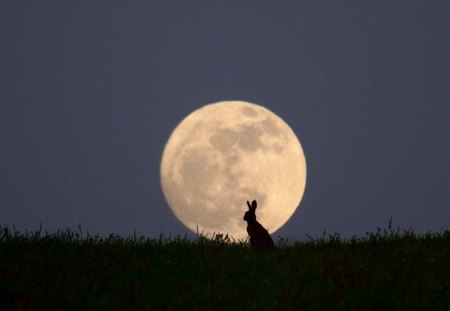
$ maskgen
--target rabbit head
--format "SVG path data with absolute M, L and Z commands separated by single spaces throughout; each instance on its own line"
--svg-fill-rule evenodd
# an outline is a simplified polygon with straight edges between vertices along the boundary
M 249 210 L 244 214 L 244 218 L 243 219 L 248 222 L 252 222 L 256 221 L 256 216 L 255 211 L 257 207 L 257 203 L 256 200 L 253 200 L 251 204 L 250 204 L 248 200 L 247 203 Z

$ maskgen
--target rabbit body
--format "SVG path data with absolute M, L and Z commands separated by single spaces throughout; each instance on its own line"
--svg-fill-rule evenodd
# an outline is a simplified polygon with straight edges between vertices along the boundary
M 247 231 L 250 237 L 250 247 L 257 249 L 274 249 L 274 243 L 267 230 L 256 220 L 256 216 L 255 212 L 257 205 L 256 201 L 254 199 L 251 204 L 247 201 L 249 209 L 245 214 L 243 219 L 247 222 Z

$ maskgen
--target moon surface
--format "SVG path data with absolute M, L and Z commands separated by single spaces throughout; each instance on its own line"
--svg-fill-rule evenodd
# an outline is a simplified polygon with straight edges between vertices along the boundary
M 306 180 L 306 161 L 300 142 L 292 130 L 281 118 L 262 106 L 242 101 L 225 101 L 207 105 L 191 113 L 173 131 L 163 151 L 160 172 L 162 189 L 167 202 L 176 217 L 187 227 L 194 232 L 205 233 L 209 238 L 214 233 L 228 234 L 237 240 L 247 239 L 246 223 L 243 219 L 244 212 L 248 210 L 246 201 L 257 200 L 258 204 L 256 211 L 257 220 L 272 234 L 286 223 L 298 207 L 304 192 Z

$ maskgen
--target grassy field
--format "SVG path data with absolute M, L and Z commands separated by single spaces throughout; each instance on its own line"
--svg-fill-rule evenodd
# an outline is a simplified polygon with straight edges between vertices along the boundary
M 106 239 L 96 236 L 81 237 L 80 233 L 67 230 L 52 234 L 13 232 L 5 227 L 0 227 L 0 310 L 39 309 L 88 309 L 92 310 L 131 309 L 273 309 L 277 308 L 318 310 L 322 309 L 385 310 L 391 309 L 408 310 L 450 310 L 450 231 L 419 236 L 410 231 L 400 232 L 390 227 L 386 230 L 379 230 L 364 237 L 342 240 L 337 234 L 308 242 L 287 243 L 281 239 L 273 252 L 252 251 L 245 243 L 231 243 L 227 236 L 217 235 L 211 240 L 201 237 L 194 240 L 178 237 L 170 239 L 163 236 L 155 240 L 135 237 L 125 239 L 112 235 Z

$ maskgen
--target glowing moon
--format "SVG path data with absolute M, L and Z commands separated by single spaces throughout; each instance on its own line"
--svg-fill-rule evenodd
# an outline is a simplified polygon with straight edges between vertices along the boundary
M 298 206 L 304 193 L 306 178 L 306 161 L 300 142 L 292 130 L 283 120 L 267 109 L 261 106 L 241 101 L 225 101 L 207 105 L 195 111 L 188 116 L 175 128 L 168 141 L 163 152 L 160 171 L 162 189 L 168 204 L 178 219 L 192 231 L 198 230 L 210 236 L 214 232 L 227 233 L 237 239 L 247 238 L 246 225 L 243 216 L 247 208 L 246 200 L 257 200 L 258 206 L 256 213 L 258 221 L 272 234 L 287 222 Z

